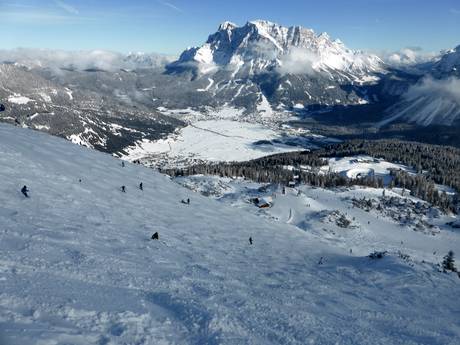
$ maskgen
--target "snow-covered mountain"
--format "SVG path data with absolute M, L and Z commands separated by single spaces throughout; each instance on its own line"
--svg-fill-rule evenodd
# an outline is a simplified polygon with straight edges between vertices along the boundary
M 271 70 L 278 70 L 282 73 L 305 74 L 324 71 L 344 73 L 357 79 L 363 76 L 382 71 L 383 63 L 377 56 L 349 49 L 339 40 L 332 40 L 327 33 L 316 34 L 313 30 L 298 26 L 286 27 L 264 20 L 249 21 L 241 27 L 229 22 L 225 22 L 220 25 L 217 32 L 209 36 L 205 44 L 200 47 L 190 48 L 183 52 L 178 61 L 173 65 L 195 65 L 200 72 L 208 73 L 219 67 L 226 67 L 232 70 L 234 77 L 261 73 Z
M 44 131 L 48 133 L 66 138 L 76 143 L 103 151 L 114 153 L 121 151 L 126 147 L 142 139 L 160 139 L 182 125 L 181 121 L 162 115 L 143 106 L 142 101 L 134 97 L 135 91 L 129 92 L 131 85 L 122 79 L 130 73 L 121 71 L 114 74 L 106 72 L 61 71 L 62 82 L 54 74 L 48 75 L 47 70 L 39 69 L 30 69 L 13 64 L 0 64 L 0 103 L 2 107 L 0 114 L 0 121 L 11 123 Z M 89 85 L 89 81 L 85 78 L 84 87 L 79 79 L 82 74 L 87 75 L 95 81 Z M 119 89 L 114 80 L 123 85 Z
M 449 50 L 443 54 L 439 60 L 434 63 L 432 68 L 433 70 L 432 74 L 437 74 L 437 76 L 455 76 L 460 77 L 460 45 L 455 48 L 450 50 Z
M 370 96 L 362 85 L 377 82 L 380 74 L 385 72 L 385 65 L 377 56 L 349 49 L 340 40 L 333 40 L 325 33 L 317 34 L 312 30 L 298 26 L 286 27 L 266 21 L 259 20 L 249 22 L 240 27 L 230 22 L 225 22 L 220 25 L 217 32 L 209 36 L 208 40 L 200 47 L 189 48 L 182 53 L 178 60 L 167 66 L 168 73 L 177 75 L 187 73 L 192 75 L 189 86 L 195 85 L 195 93 L 198 98 L 211 95 L 217 106 L 228 105 L 245 108 L 245 114 L 258 113 L 263 117 L 272 117 L 273 113 L 296 107 L 307 107 L 311 105 L 361 104 L 367 103 Z
M 411 218 L 417 217 L 425 207 L 391 192 L 395 219 L 374 209 L 367 212 L 358 206 L 352 208 L 352 197 L 359 201 L 364 197 L 378 199 L 383 191 L 376 189 L 348 189 L 332 191 L 304 186 L 298 191 L 290 190 L 273 199 L 274 206 L 265 214 L 245 200 L 246 196 L 261 196 L 272 191 L 259 185 L 235 181 L 214 184 L 232 190 L 222 202 L 193 193 L 150 169 L 127 163 L 124 168 L 117 159 L 32 130 L 0 124 L 0 327 L 1 344 L 261 344 L 360 344 L 364 345 L 409 344 L 457 344 L 460 340 L 457 297 L 460 285 L 457 275 L 439 272 L 436 266 L 446 252 L 459 247 L 459 234 L 442 226 L 446 216 L 435 212 L 425 219 L 440 226 L 434 235 L 417 231 L 397 221 L 398 207 L 414 206 Z M 372 259 L 366 256 L 375 250 L 389 252 L 380 259 Z M 19 193 L 23 184 L 29 187 L 29 199 Z M 159 241 L 149 240 L 154 232 L 159 232 Z M 190 197 L 189 206 L 179 201 Z M 119 189 L 126 185 L 125 194 Z M 137 187 L 143 182 L 143 191 Z
M 421 66 L 421 70 L 425 73 L 418 78 L 418 82 L 409 87 L 407 92 L 403 93 L 399 102 L 387 110 L 388 116 L 381 124 L 386 124 L 396 121 L 414 123 L 422 126 L 439 125 L 450 126 L 455 125 L 460 126 L 460 45 L 454 49 L 448 51 L 437 60 L 430 63 L 426 63 Z

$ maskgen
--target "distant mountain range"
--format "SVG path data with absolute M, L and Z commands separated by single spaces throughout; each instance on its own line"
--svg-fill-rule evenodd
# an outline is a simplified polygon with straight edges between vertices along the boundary
M 460 145 L 457 133 L 460 126 L 460 96 L 459 91 L 460 46 L 427 62 L 394 66 L 384 62 L 378 56 L 348 49 L 341 41 L 332 39 L 325 33 L 317 34 L 312 30 L 297 26 L 287 27 L 258 19 L 239 26 L 229 22 L 223 22 L 201 47 L 187 48 L 177 59 L 161 55 L 137 53 L 123 54 L 99 51 L 87 52 L 59 52 L 21 49 L 0 52 L 0 104 L 0 121 L 18 123 L 61 136 L 94 148 L 116 153 L 142 139 L 155 140 L 196 119 L 221 118 L 274 124 L 285 123 L 298 127 L 306 127 L 324 134 L 344 138 L 366 135 L 373 137 L 397 136 L 445 144 Z

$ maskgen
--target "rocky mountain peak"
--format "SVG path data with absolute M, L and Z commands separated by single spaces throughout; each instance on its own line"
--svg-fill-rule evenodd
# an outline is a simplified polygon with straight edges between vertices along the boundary
M 349 49 L 339 40 L 334 40 L 326 33 L 317 34 L 311 29 L 295 26 L 287 27 L 265 20 L 248 21 L 243 27 L 227 21 L 219 25 L 218 31 L 210 35 L 205 43 L 200 47 L 188 48 L 172 66 L 191 66 L 207 73 L 214 71 L 219 67 L 239 68 L 243 66 L 250 66 L 246 69 L 254 74 L 277 69 L 283 67 L 283 61 L 295 59 L 308 60 L 311 64 L 308 69 L 312 68 L 317 71 L 332 70 L 350 73 L 360 76 L 379 71 L 383 68 L 383 63 L 377 56 Z

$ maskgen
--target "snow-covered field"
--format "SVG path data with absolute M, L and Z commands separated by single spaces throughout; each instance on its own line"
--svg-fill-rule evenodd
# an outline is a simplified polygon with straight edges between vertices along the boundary
M 307 140 L 298 140 L 297 145 L 287 144 L 289 138 L 281 133 L 262 125 L 228 120 L 210 120 L 196 122 L 182 129 L 177 133 L 165 139 L 154 141 L 145 140 L 138 143 L 136 147 L 128 148 L 126 159 L 133 160 L 153 156 L 159 161 L 173 162 L 174 166 L 178 162 L 209 161 L 245 161 L 271 154 L 302 150 L 307 146 L 311 146 Z
M 357 156 L 336 158 L 328 159 L 328 165 L 323 168 L 326 173 L 329 169 L 333 172 L 339 173 L 349 178 L 360 178 L 368 176 L 374 176 L 383 179 L 385 185 L 391 181 L 390 170 L 391 169 L 410 171 L 406 166 L 399 164 L 391 163 L 384 160 L 362 155 Z
M 123 168 L 118 159 L 30 130 L 0 124 L 0 296 L 0 344 L 8 344 L 390 344 L 458 344 L 460 340 L 459 302 L 460 281 L 456 275 L 440 273 L 433 264 L 449 249 L 458 250 L 458 233 L 445 229 L 435 236 L 413 231 L 384 220 L 374 226 L 375 212 L 353 211 L 361 227 L 354 229 L 335 229 L 353 232 L 353 252 L 342 237 L 321 229 L 325 222 L 314 219 L 315 211 L 350 204 L 332 191 L 302 189 L 300 196 L 289 194 L 275 200 L 281 209 L 270 209 L 271 214 L 260 216 L 245 207 L 233 207 L 228 203 L 201 196 L 144 167 L 127 163 Z M 373 248 L 391 251 L 384 259 L 372 260 L 365 256 Z M 410 260 L 394 254 L 398 241 L 405 244 L 400 248 L 412 256 Z M 313 213 L 296 213 L 300 205 L 308 202 Z M 27 199 L 18 191 L 25 183 L 29 188 L 31 197 Z M 160 242 L 149 238 L 155 230 L 160 233 Z M 190 206 L 179 203 L 183 198 L 191 198 Z M 299 227 L 299 217 L 305 217 L 305 226 Z M 286 217 L 287 209 L 280 200 L 293 209 Z M 126 194 L 120 191 L 120 185 L 126 185 Z M 137 188 L 140 182 L 145 186 L 143 192 Z M 250 236 L 255 240 L 252 246 L 247 242 Z M 440 252 L 433 256 L 433 248 Z
M 229 105 L 218 108 L 204 107 L 200 110 L 190 108 L 180 109 L 171 109 L 163 107 L 158 107 L 157 110 L 161 113 L 165 115 L 175 117 L 179 119 L 188 123 L 192 123 L 200 121 L 213 120 L 228 120 L 239 121 L 244 117 L 243 113 L 245 108 L 236 108 Z
M 25 96 L 23 96 L 19 94 L 16 94 L 9 96 L 8 99 L 9 102 L 17 104 L 26 104 L 32 101 L 34 101 L 33 100 Z

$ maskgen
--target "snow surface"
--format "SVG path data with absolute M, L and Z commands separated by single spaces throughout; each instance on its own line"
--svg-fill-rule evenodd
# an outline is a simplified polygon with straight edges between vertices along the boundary
M 244 108 L 237 108 L 228 105 L 224 105 L 224 106 L 216 108 L 206 107 L 200 110 L 196 110 L 191 108 L 179 109 L 170 109 L 162 107 L 158 107 L 157 110 L 163 114 L 168 116 L 172 116 L 186 122 L 191 123 L 199 121 L 210 120 L 217 120 L 222 119 L 229 120 L 233 120 L 237 121 L 242 119 Z
M 20 104 L 26 104 L 32 101 L 34 101 L 33 100 L 25 96 L 23 96 L 19 94 L 15 94 L 8 97 L 8 101 L 11 103 Z
M 295 226 L 271 220 L 191 192 L 150 169 L 127 163 L 123 169 L 117 159 L 35 131 L 0 124 L 0 302 L 0 344 L 352 344 L 458 344 L 460 340 L 459 280 L 455 275 L 439 273 L 430 263 L 407 262 L 392 254 L 379 261 L 363 257 L 366 247 L 350 255 L 347 250 L 313 231 L 314 224 L 302 230 Z M 432 240 L 443 250 L 446 239 L 418 234 L 427 247 Z M 24 198 L 18 190 L 25 184 L 30 188 L 30 198 Z M 154 231 L 160 232 L 160 241 L 148 240 Z M 191 198 L 190 205 L 180 204 L 180 199 Z M 332 191 L 327 202 L 336 202 Z M 355 248 L 360 246 L 360 237 L 356 235 Z M 255 240 L 252 246 L 247 242 L 250 235 Z M 145 191 L 136 188 L 142 180 Z M 120 192 L 121 184 L 126 186 L 127 193 Z M 402 229 L 401 236 L 411 233 Z M 317 265 L 322 256 L 325 264 Z M 450 240 L 458 234 L 451 231 Z M 395 229 L 390 236 L 399 236 Z
M 418 220 L 424 220 L 440 230 L 433 236 L 430 231 L 415 231 L 411 225 L 404 225 L 376 210 L 368 212 L 360 208 L 353 207 L 352 199 L 372 198 L 377 199 L 382 197 L 383 189 L 361 187 L 341 188 L 330 190 L 302 185 L 291 188 L 285 188 L 286 194 L 282 193 L 282 187 L 261 184 L 247 181 L 240 178 L 236 179 L 199 175 L 188 177 L 176 177 L 177 182 L 191 189 L 218 199 L 222 203 L 254 213 L 271 220 L 295 225 L 298 229 L 314 233 L 330 244 L 345 249 L 353 249 L 354 254 L 363 255 L 376 250 L 400 251 L 410 255 L 413 260 L 435 263 L 440 262 L 449 248 L 460 248 L 460 233 L 452 232 L 446 223 L 455 222 L 458 218 L 451 215 L 444 215 L 434 210 L 426 216 L 420 215 Z M 341 228 L 334 224 L 329 224 L 320 218 L 324 215 L 328 215 L 334 211 L 339 211 L 355 224 L 356 228 Z M 407 199 L 424 204 L 424 201 L 408 195 L 402 196 L 398 188 L 385 190 L 385 197 L 394 197 L 402 202 Z M 254 197 L 271 202 L 272 207 L 260 210 L 252 203 L 247 201 Z M 398 213 L 403 214 L 402 210 Z
M 143 140 L 134 147 L 126 149 L 127 153 L 127 159 L 134 160 L 150 155 L 163 154 L 167 156 L 169 160 L 177 161 L 186 159 L 212 161 L 244 161 L 276 153 L 302 150 L 305 148 L 276 143 L 256 144 L 260 141 L 269 141 L 281 138 L 279 133 L 263 125 L 226 120 L 211 120 L 196 122 L 180 130 L 180 132 L 167 138 L 156 141 Z
M 52 98 L 47 94 L 43 92 L 41 92 L 40 94 L 39 92 L 39 95 L 42 99 L 44 102 L 50 103 L 52 102 Z
M 335 158 L 328 159 L 328 165 L 321 168 L 325 171 L 330 170 L 334 172 L 342 174 L 350 178 L 360 178 L 374 175 L 375 177 L 382 178 L 385 184 L 388 184 L 391 180 L 390 169 L 409 171 L 407 167 L 403 165 L 388 162 L 382 159 L 379 159 L 364 155 L 359 155 L 359 156 Z
M 273 114 L 273 111 L 269 102 L 265 96 L 265 95 L 261 93 L 260 95 L 261 97 L 260 103 L 257 106 L 257 110 L 260 114 L 261 112 L 262 117 L 267 118 L 271 118 Z
M 205 88 L 199 89 L 196 90 L 200 92 L 205 92 L 209 90 L 212 86 L 214 84 L 214 80 L 210 78 L 208 78 L 208 81 L 209 83 Z
M 64 89 L 67 91 L 65 91 L 69 98 L 69 100 L 73 100 L 73 91 L 67 88 Z

